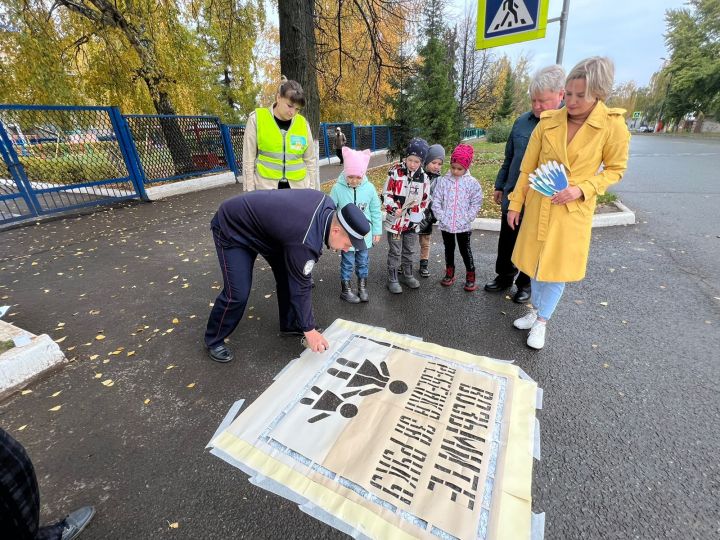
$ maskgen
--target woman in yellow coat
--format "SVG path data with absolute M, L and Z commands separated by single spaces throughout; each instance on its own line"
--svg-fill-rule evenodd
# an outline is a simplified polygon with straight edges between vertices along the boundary
M 522 209 L 525 213 L 511 260 L 521 271 L 532 277 L 532 311 L 514 322 L 517 329 L 530 330 L 527 345 L 540 350 L 545 344 L 546 324 L 561 298 L 566 282 L 583 280 L 585 274 L 589 251 L 593 216 L 598 195 L 605 193 L 606 189 L 620 180 L 627 166 L 630 135 L 623 116 L 624 109 L 608 108 L 604 102 L 613 87 L 614 66 L 608 58 L 592 57 L 577 64 L 567 76 L 565 94 L 565 108 L 543 112 L 539 123 L 532 133 L 521 167 L 521 172 L 516 187 L 511 195 L 507 220 L 511 228 L 518 226 Z M 551 161 L 564 164 L 569 186 L 550 198 L 530 188 L 528 175 L 539 166 Z

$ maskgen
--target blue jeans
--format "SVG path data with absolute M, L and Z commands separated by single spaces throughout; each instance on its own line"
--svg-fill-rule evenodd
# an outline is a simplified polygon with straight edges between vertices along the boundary
M 565 288 L 565 282 L 544 282 L 531 279 L 531 303 L 537 311 L 540 318 L 549 320 L 557 306 Z
M 342 252 L 341 257 L 341 280 L 345 281 L 349 281 L 352 277 L 354 266 L 358 278 L 367 278 L 369 271 L 369 249 L 364 249 L 366 250 Z

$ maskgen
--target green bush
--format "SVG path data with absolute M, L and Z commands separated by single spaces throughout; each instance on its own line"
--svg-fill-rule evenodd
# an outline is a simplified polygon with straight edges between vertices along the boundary
M 95 152 L 70 155 L 61 155 L 57 157 L 21 157 L 21 161 L 27 174 L 29 182 L 45 182 L 63 185 L 96 181 L 127 176 L 127 171 L 121 157 L 106 152 Z
M 487 129 L 486 137 L 488 142 L 493 143 L 502 143 L 508 140 L 512 127 L 512 122 L 504 120 L 495 123 Z

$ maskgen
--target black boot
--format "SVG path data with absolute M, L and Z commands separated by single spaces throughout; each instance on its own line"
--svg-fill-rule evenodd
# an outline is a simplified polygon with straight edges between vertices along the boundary
M 341 280 L 341 284 L 342 290 L 340 297 L 347 302 L 355 304 L 360 302 L 360 298 L 356 295 L 354 293 L 351 288 L 350 281 L 348 280 Z
M 387 287 L 392 294 L 398 294 L 403 292 L 402 288 L 398 281 L 398 269 L 396 268 L 388 267 L 388 276 Z
M 426 278 L 430 276 L 429 268 L 428 267 L 429 261 L 426 259 L 420 259 L 419 275 L 422 277 Z
M 454 266 L 446 266 L 446 273 L 441 281 L 441 285 L 446 286 L 450 286 L 454 284 L 455 280 L 455 270 Z
M 361 302 L 369 302 L 369 296 L 367 290 L 367 278 L 359 278 L 358 285 L 358 296 Z

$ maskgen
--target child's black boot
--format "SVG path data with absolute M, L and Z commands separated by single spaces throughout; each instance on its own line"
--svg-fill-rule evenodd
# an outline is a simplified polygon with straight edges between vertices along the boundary
M 420 262 L 419 272 L 420 276 L 426 278 L 430 276 L 429 267 L 428 269 L 429 263 L 430 262 L 426 259 L 421 259 Z
M 442 286 L 452 286 L 455 281 L 455 270 L 454 266 L 446 266 L 446 273 L 444 277 L 441 281 Z
M 464 286 L 464 290 L 469 292 L 476 291 L 477 287 L 475 275 L 475 271 L 466 271 L 466 278 Z
M 340 297 L 347 302 L 354 304 L 360 302 L 360 298 L 356 295 L 354 293 L 351 288 L 350 281 L 348 280 L 341 280 L 341 285 L 342 291 Z

